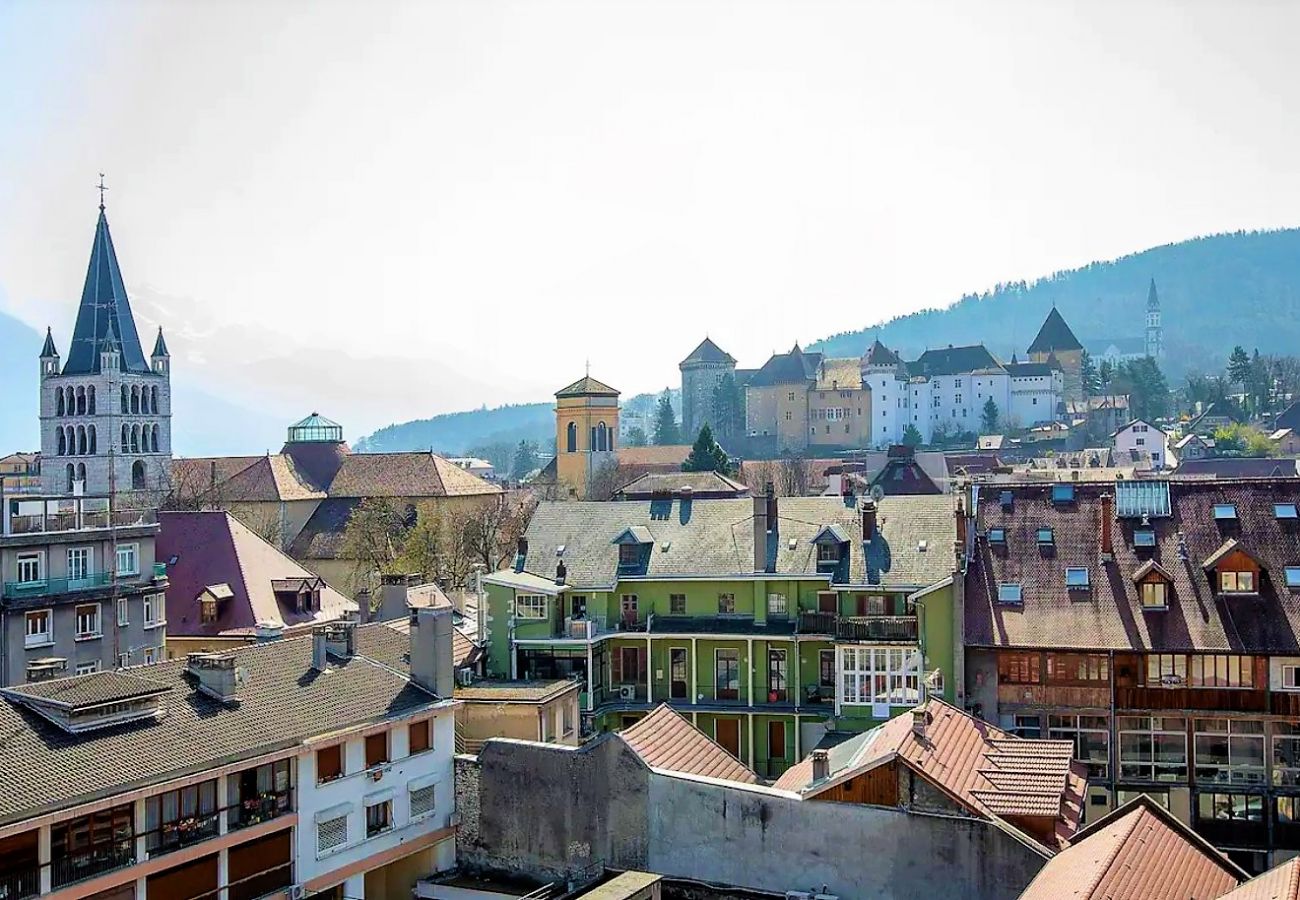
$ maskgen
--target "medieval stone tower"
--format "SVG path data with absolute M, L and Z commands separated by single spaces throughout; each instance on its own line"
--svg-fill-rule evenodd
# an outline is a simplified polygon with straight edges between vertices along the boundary
M 1163 357 L 1164 349 L 1160 304 L 1154 279 L 1151 279 L 1148 294 L 1146 310 L 1145 343 L 1145 352 L 1147 356 L 1157 360 Z
M 66 361 L 62 363 L 49 328 L 40 357 L 41 472 L 43 490 L 49 493 L 117 494 L 119 508 L 146 504 L 168 487 L 172 451 L 171 434 L 170 357 L 160 328 L 150 357 L 145 358 L 130 307 L 101 199 L 88 270 Z
M 714 402 L 714 391 L 728 374 L 735 376 L 736 360 L 707 338 L 678 365 L 681 372 L 682 434 L 686 442 L 693 441 L 703 424 L 708 421 L 716 431 L 718 424 Z

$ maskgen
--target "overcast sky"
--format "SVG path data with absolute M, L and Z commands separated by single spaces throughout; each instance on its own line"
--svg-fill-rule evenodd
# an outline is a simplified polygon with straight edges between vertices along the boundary
M 772 350 L 953 300 L 962 293 L 1212 231 L 1300 225 L 1300 4 L 1277 2 L 972 3 L 548 2 L 83 2 L 0 2 L 0 309 L 67 342 L 93 233 L 97 172 L 107 172 L 109 220 L 143 336 L 165 325 L 176 377 L 286 415 L 317 409 L 344 422 L 351 437 L 390 421 L 495 403 L 543 399 L 584 370 L 632 394 L 678 382 L 677 362 L 707 333 L 748 367 L 761 364 Z

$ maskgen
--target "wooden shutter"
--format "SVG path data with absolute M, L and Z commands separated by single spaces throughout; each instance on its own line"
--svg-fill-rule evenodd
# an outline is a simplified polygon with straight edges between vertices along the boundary
M 617 684 L 622 683 L 623 679 L 622 666 L 622 648 L 617 648 L 611 654 L 611 667 L 612 683 Z

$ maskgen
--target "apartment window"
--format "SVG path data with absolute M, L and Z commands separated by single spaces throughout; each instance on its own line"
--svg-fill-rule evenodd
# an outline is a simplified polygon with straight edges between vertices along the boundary
M 116 571 L 119 576 L 126 575 L 139 575 L 138 544 L 132 543 L 119 545 L 116 551 Z
M 91 549 L 87 547 L 69 548 L 67 552 L 67 570 L 69 581 L 85 581 L 91 574 Z
M 735 700 L 739 698 L 740 675 L 739 668 L 739 649 L 717 649 L 715 653 L 715 683 L 717 699 L 724 699 Z
M 1090 585 L 1089 572 L 1087 568 L 1081 567 L 1070 567 L 1066 569 L 1065 575 L 1067 588 L 1075 590 L 1086 590 Z
M 1281 682 L 1279 686 L 1281 690 L 1292 691 L 1300 691 L 1300 665 L 1283 665 L 1281 668 Z
M 150 797 L 145 800 L 146 847 L 150 856 L 174 850 L 194 842 L 216 836 L 218 831 L 217 794 L 217 783 L 215 779 Z
M 1285 568 L 1285 580 L 1287 588 L 1300 588 L 1300 567 L 1295 567 L 1289 566 Z
M 1150 548 L 1156 546 L 1156 539 L 1155 532 L 1150 529 L 1138 529 L 1134 531 L 1134 547 Z
M 998 674 L 999 682 L 1013 684 L 1040 684 L 1042 680 L 1041 675 L 1041 655 L 1036 652 L 1003 652 L 998 655 Z
M 1169 654 L 1148 654 L 1147 659 L 1147 686 L 1181 687 L 1187 683 L 1187 657 L 1183 655 Z
M 337 744 L 318 749 L 316 753 L 316 775 L 318 783 L 325 783 L 336 779 L 344 775 L 343 752 L 343 745 Z
M 152 665 L 156 660 L 157 649 L 152 647 L 144 648 L 143 655 L 143 663 L 146 665 Z
M 429 750 L 432 746 L 431 737 L 431 720 L 424 720 L 419 722 L 411 723 L 408 727 L 408 754 L 412 755 Z
M 1236 507 L 1232 504 L 1217 504 L 1213 506 L 1213 517 L 1217 520 L 1235 520 L 1237 517 Z
M 1022 738 L 1031 739 L 1041 739 L 1042 730 L 1040 717 L 1036 715 L 1014 715 L 1011 732 Z
M 1145 446 L 1145 438 L 1135 438 L 1135 446 Z
M 79 663 L 75 667 L 75 675 L 79 676 L 91 674 L 101 671 L 101 663 L 97 660 Z
M 919 685 L 920 652 L 913 648 L 844 647 L 841 651 L 842 700 L 843 704 L 865 704 L 914 705 L 920 701 Z
M 1108 656 L 1104 654 L 1068 653 L 1048 653 L 1047 658 L 1047 680 L 1049 684 L 1074 684 L 1083 685 L 1108 683 L 1110 678 Z
M 1023 602 L 1022 597 L 1022 586 L 1018 583 L 1000 583 L 998 589 L 998 602 L 1002 604 L 1015 605 L 1019 605 Z
M 788 614 L 787 597 L 781 593 L 769 593 L 767 599 L 767 609 L 769 618 L 786 618 Z
M 1190 657 L 1191 683 L 1192 687 L 1213 687 L 1250 688 L 1254 686 L 1254 657 L 1230 655 L 1202 655 Z
M 388 731 L 367 736 L 365 740 L 365 758 L 366 768 L 371 768 L 385 764 L 390 761 Z
M 409 795 L 410 818 L 425 816 L 435 811 L 435 805 L 436 785 L 428 785 L 428 786 L 411 790 Z
M 959 405 L 962 403 L 962 395 L 959 393 L 957 393 L 954 399 L 955 403 Z
M 1198 782 L 1222 782 L 1262 784 L 1265 780 L 1264 724 L 1259 721 L 1232 719 L 1195 719 L 1194 754 L 1195 775 Z
M 787 651 L 783 649 L 768 649 L 768 702 L 785 702 L 787 698 Z
M 620 647 L 613 652 L 611 676 L 614 684 L 635 684 L 643 680 L 647 671 L 646 647 Z
M 1197 819 L 1221 822 L 1236 821 L 1258 825 L 1263 822 L 1263 797 L 1258 795 L 1216 793 L 1211 792 L 1197 792 Z
M 1186 782 L 1188 775 L 1187 742 L 1187 720 L 1182 718 L 1140 716 L 1136 717 L 1118 717 L 1116 722 L 1119 744 L 1120 778 L 1164 782 Z
M 320 822 L 317 827 L 318 833 L 318 854 L 343 846 L 347 841 L 347 821 L 349 817 L 345 814 L 340 816 Z
M 390 800 L 366 806 L 366 835 L 369 839 L 389 830 L 393 827 L 392 812 L 392 803 Z
M 1104 716 L 1072 715 L 1051 715 L 1049 719 L 1048 737 L 1052 739 L 1068 739 L 1073 741 L 1075 746 L 1074 758 L 1086 764 L 1089 778 L 1104 779 L 1108 778 L 1109 762 L 1109 729 L 1107 720 Z
M 125 626 L 129 624 L 129 601 L 125 598 L 119 598 L 116 603 L 116 621 L 119 626 Z
M 75 608 L 76 626 L 76 640 L 96 638 L 103 636 L 100 621 L 100 604 L 79 606 Z
M 638 564 L 640 560 L 640 545 L 636 543 L 624 543 L 619 545 L 619 566 L 634 566 Z
M 1284 722 L 1275 722 L 1273 726 L 1272 747 L 1273 781 L 1276 786 L 1300 787 L 1300 725 Z
M 787 421 L 791 421 L 792 419 L 792 414 L 790 411 L 786 411 L 785 414 L 785 420 Z
M 686 615 L 686 595 L 679 593 L 669 595 L 669 611 L 671 615 Z
M 819 654 L 819 679 L 818 684 L 819 688 L 828 688 L 833 689 L 835 685 L 835 652 L 831 650 L 821 650 Z
M 987 538 L 990 544 L 1006 544 L 1006 536 L 1005 529 L 1001 528 L 990 528 L 987 532 Z
M 718 598 L 718 614 L 734 614 L 736 610 L 734 593 L 719 593 Z
M 545 595 L 519 594 L 515 598 L 516 617 L 522 619 L 544 619 L 546 615 L 546 599 Z
M 817 559 L 818 563 L 838 563 L 840 560 L 840 546 L 836 543 L 825 541 L 817 544 Z
M 620 606 L 622 615 L 624 621 L 636 622 L 638 615 L 638 596 L 634 594 L 621 594 Z
M 144 619 L 145 628 L 157 626 L 165 623 L 165 594 L 146 594 L 143 599 Z
M 44 559 L 42 553 L 18 554 L 16 561 L 17 581 L 21 584 L 33 584 L 42 582 L 44 578 Z
M 1165 609 L 1167 605 L 1168 584 L 1162 582 L 1144 582 L 1139 587 L 1141 604 L 1144 609 Z
M 1219 571 L 1220 591 L 1224 593 L 1235 593 L 1246 594 L 1255 593 L 1255 577 L 1252 571 Z

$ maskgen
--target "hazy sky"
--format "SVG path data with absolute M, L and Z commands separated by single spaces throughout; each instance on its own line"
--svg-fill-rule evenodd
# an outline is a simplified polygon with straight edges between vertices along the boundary
M 173 351 L 175 376 L 287 416 L 316 409 L 343 421 L 351 437 L 390 421 L 485 404 L 544 399 L 591 364 L 591 373 L 630 394 L 678 382 L 677 362 L 707 333 L 748 367 L 761 364 L 772 350 L 954 299 L 961 293 L 1207 232 L 1300 224 L 1300 4 L 1279 2 L 970 3 L 550 2 L 85 2 L 0 2 L 0 308 L 67 343 L 94 227 L 96 173 L 107 172 L 109 219 L 144 340 L 161 320 Z

